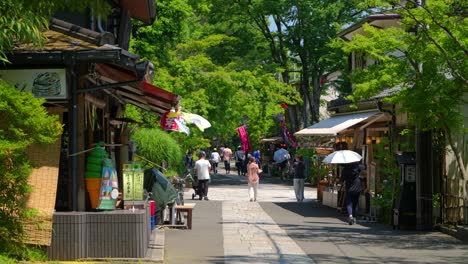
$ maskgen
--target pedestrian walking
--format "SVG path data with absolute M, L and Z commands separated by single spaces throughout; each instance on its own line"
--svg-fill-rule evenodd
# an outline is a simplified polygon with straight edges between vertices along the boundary
M 274 153 L 274 160 L 280 171 L 280 178 L 282 181 L 285 177 L 286 171 L 288 171 L 289 168 L 288 168 L 290 156 L 289 152 L 285 148 L 281 147 L 278 147 L 276 151 Z
M 251 155 L 247 168 L 248 185 L 250 201 L 252 202 L 257 201 L 257 193 L 259 182 L 259 175 L 262 171 L 259 167 L 257 163 L 255 162 L 255 158 Z
M 184 161 L 185 167 L 187 171 L 190 171 L 193 167 L 193 159 L 192 154 L 193 156 L 193 151 L 191 150 L 189 150 L 185 156 Z
M 223 150 L 224 164 L 226 172 L 226 175 L 230 174 L 230 162 L 232 158 L 233 153 L 231 149 L 226 145 L 225 146 Z
M 199 198 L 199 200 L 209 200 L 208 197 L 208 186 L 210 178 L 209 172 L 211 168 L 211 164 L 210 163 L 206 158 L 206 154 L 203 150 L 199 154 L 199 158 L 200 159 L 195 162 L 195 166 L 194 168 L 198 178 Z
M 236 151 L 234 155 L 236 168 L 239 176 L 242 174 L 242 176 L 245 176 L 245 171 L 244 166 L 245 158 L 246 160 L 245 154 L 241 147 L 242 146 L 238 146 Z
M 342 170 L 341 175 L 341 181 L 345 183 L 346 191 L 346 206 L 349 217 L 348 222 L 349 225 L 356 223 L 357 209 L 360 194 L 363 189 L 361 180 L 360 175 L 360 166 L 356 163 L 352 163 L 350 164 L 345 164 Z
M 305 166 L 303 162 L 303 157 L 299 155 L 296 155 L 296 160 L 293 165 L 294 169 L 294 177 L 293 181 L 294 185 L 294 190 L 297 202 L 302 202 L 304 199 L 304 194 L 305 174 Z
M 220 155 L 220 162 L 224 162 L 224 146 L 221 145 L 219 148 L 219 151 L 218 151 Z
M 220 154 L 218 153 L 216 148 L 214 148 L 212 154 L 211 152 L 211 156 L 210 160 L 212 165 L 214 175 L 216 175 L 218 171 L 218 164 L 220 160 Z

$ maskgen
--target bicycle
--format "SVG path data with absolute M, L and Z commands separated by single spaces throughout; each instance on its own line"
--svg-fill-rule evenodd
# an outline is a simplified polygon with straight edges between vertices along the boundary
M 190 172 L 191 171 L 187 171 L 184 177 L 175 177 L 172 181 L 173 184 L 177 191 L 177 196 L 176 200 L 177 204 L 184 205 L 184 188 L 187 182 L 193 183 L 193 178 Z

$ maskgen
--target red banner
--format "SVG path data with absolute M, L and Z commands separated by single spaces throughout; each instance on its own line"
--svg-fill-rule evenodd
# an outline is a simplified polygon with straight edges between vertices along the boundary
M 178 126 L 175 120 L 178 117 L 168 117 L 169 112 L 166 112 L 162 117 L 160 123 L 161 127 L 162 127 L 166 130 L 175 131 L 179 131 Z
M 160 122 L 161 128 L 162 126 L 165 130 L 182 132 L 188 134 L 186 135 L 190 135 L 190 131 L 188 127 L 186 125 L 184 119 L 179 116 L 170 117 L 170 112 L 166 112 L 162 117 Z
M 237 129 L 241 140 L 242 148 L 245 154 L 249 153 L 250 151 L 251 150 L 249 141 L 247 131 L 245 126 L 246 125 L 242 126 Z

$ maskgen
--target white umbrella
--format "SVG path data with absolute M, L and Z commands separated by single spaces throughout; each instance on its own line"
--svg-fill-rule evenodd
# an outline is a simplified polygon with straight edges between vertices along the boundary
M 347 150 L 339 150 L 327 155 L 323 161 L 324 163 L 333 164 L 346 164 L 351 163 L 358 162 L 362 159 L 361 155 L 353 151 Z
M 276 163 L 280 163 L 284 161 L 289 159 L 289 153 L 286 149 L 282 148 L 281 148 L 274 152 L 274 160 Z

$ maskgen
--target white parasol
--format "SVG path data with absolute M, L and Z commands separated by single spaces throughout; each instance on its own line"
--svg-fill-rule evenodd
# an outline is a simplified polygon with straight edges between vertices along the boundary
M 326 156 L 324 160 L 323 161 L 324 163 L 333 164 L 346 164 L 351 163 L 358 162 L 363 158 L 360 154 L 353 151 L 347 150 L 338 150 Z
M 274 152 L 274 160 L 276 163 L 280 163 L 289 159 L 289 153 L 286 149 L 282 148 L 281 148 Z

